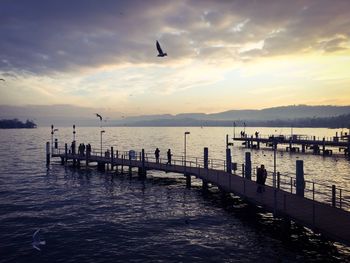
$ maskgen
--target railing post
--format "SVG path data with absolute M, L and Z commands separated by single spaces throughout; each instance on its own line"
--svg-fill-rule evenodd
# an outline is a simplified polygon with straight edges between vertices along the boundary
M 280 172 L 277 172 L 277 188 L 280 189 Z
M 251 154 L 250 152 L 246 152 L 245 155 L 245 178 L 249 179 L 250 181 L 251 179 Z
M 242 176 L 244 179 L 245 175 L 245 166 L 246 165 L 242 164 Z
M 65 163 L 67 163 L 68 153 L 68 146 L 66 142 L 65 144 Z
M 49 165 L 50 163 L 50 142 L 46 142 L 46 165 Z
M 111 170 L 113 170 L 114 154 L 114 150 L 112 146 L 111 148 Z
M 339 189 L 339 207 L 342 208 L 342 189 Z
M 142 177 L 146 177 L 146 173 L 145 162 L 145 151 L 143 148 L 141 154 L 142 168 L 141 175 Z
M 313 225 L 315 225 L 315 201 L 314 203 L 315 199 L 315 184 L 313 181 L 312 184 L 313 190 L 312 188 L 313 194 L 312 193 L 313 201 L 313 216 L 312 221 L 313 219 Z
M 208 147 L 205 147 L 204 150 L 204 163 L 203 164 L 205 169 L 208 169 Z
M 299 197 L 300 196 L 304 197 L 304 191 L 305 185 L 304 176 L 303 161 L 301 160 L 297 160 L 296 163 L 296 193 Z
M 231 174 L 232 170 L 232 166 L 230 165 L 232 165 L 231 154 L 231 150 L 232 149 L 228 148 L 226 150 L 226 172 Z
M 203 165 L 205 169 L 208 169 L 208 166 L 209 168 L 208 159 L 208 147 L 204 147 L 204 161 Z M 203 179 L 202 182 L 202 189 L 206 191 L 208 188 L 208 183 L 207 181 Z M 208 170 L 207 171 L 206 175 L 207 174 L 208 177 Z
M 332 185 L 332 206 L 335 207 L 336 207 L 336 186 L 334 185 Z

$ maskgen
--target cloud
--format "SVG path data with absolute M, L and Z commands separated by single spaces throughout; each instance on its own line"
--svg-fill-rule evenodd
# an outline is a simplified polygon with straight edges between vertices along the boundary
M 114 66 L 148 64 L 152 66 L 160 62 L 156 57 L 155 40 L 159 39 L 169 55 L 165 63 L 170 66 L 190 59 L 212 62 L 215 54 L 215 61 L 226 60 L 229 55 L 236 60 L 245 60 L 248 53 L 250 58 L 304 52 L 321 47 L 327 52 L 332 52 L 348 49 L 348 44 L 330 42 L 320 47 L 321 39 L 330 39 L 337 35 L 342 35 L 344 41 L 348 41 L 350 33 L 350 2 L 317 0 L 301 1 L 171 1 L 108 1 L 78 0 L 74 1 L 62 0 L 49 1 L 39 0 L 30 1 L 4 0 L 0 13 L 0 33 L 2 37 L 0 44 L 0 71 L 5 72 L 48 74 L 85 70 L 108 65 Z M 247 51 L 240 54 L 239 50 L 247 44 L 264 41 L 264 46 L 260 51 L 256 50 Z

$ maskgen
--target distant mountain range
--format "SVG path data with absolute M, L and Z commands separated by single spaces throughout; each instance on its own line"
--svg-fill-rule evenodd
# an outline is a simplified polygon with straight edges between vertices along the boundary
M 283 126 L 316 127 L 349 127 L 350 125 L 347 115 L 350 114 L 350 106 L 332 106 L 330 105 L 320 106 L 297 105 L 276 107 L 257 110 L 232 110 L 210 114 L 202 113 L 183 113 L 175 115 L 168 114 L 129 116 L 125 118 L 120 118 L 123 114 L 110 109 L 81 107 L 72 105 L 42 105 L 16 106 L 0 105 L 0 118 L 7 119 L 32 119 L 40 126 L 49 126 L 53 124 L 56 126 L 69 126 L 75 124 L 78 126 L 99 126 L 100 123 L 95 114 L 97 112 L 105 117 L 109 117 L 107 121 L 103 122 L 103 126 L 232 126 L 233 122 L 238 126 L 243 126 L 244 122 L 248 126 Z
M 129 117 L 121 120 L 110 122 L 110 126 L 232 126 L 233 122 L 238 126 L 248 125 L 251 126 L 291 126 L 315 127 L 319 125 L 318 127 L 329 127 L 328 122 L 332 122 L 331 126 L 333 127 L 337 125 L 346 127 L 350 126 L 350 122 L 348 116 L 350 113 L 350 106 L 317 106 L 295 105 L 293 106 L 286 106 L 270 108 L 259 110 L 233 110 L 217 113 L 210 114 L 200 113 L 189 113 L 174 115 L 167 114 L 163 115 L 148 115 Z

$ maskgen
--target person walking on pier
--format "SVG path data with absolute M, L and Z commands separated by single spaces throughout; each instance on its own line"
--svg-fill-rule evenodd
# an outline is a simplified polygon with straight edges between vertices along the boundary
M 156 148 L 155 153 L 156 163 L 159 163 L 159 158 L 160 152 L 159 148 Z
M 257 190 L 258 194 L 259 193 L 265 192 L 265 188 L 264 188 L 267 176 L 267 172 L 264 166 L 265 165 L 261 165 L 261 167 L 257 169 L 257 174 L 256 181 L 258 185 Z
M 171 160 L 172 156 L 171 151 L 172 150 L 168 149 L 167 154 L 167 158 L 168 160 L 166 164 L 169 165 L 167 164 L 171 165 Z

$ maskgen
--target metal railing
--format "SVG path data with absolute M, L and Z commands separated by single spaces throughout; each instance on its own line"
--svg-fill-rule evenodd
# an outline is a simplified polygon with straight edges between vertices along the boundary
M 304 180 L 304 197 L 314 201 L 324 203 L 350 212 L 350 191 L 345 189 L 323 183 L 308 180 Z M 276 188 L 296 195 L 296 177 L 294 173 L 283 173 L 277 172 L 275 178 L 276 182 L 275 184 Z M 186 156 L 186 163 L 183 155 L 172 155 L 171 165 L 176 165 L 189 167 L 204 168 L 204 158 L 192 156 Z M 130 151 L 123 151 L 113 150 L 113 159 L 119 159 L 130 160 L 129 157 L 133 157 L 131 160 L 142 161 L 141 152 L 135 152 L 135 156 L 130 156 Z M 218 159 L 208 159 L 208 169 L 221 170 L 226 171 L 226 160 Z M 104 157 L 111 158 L 111 149 L 107 148 L 102 151 L 93 149 L 91 150 L 90 157 Z M 245 164 L 237 164 L 231 167 L 237 168 L 233 172 L 235 175 L 244 177 Z M 145 152 L 145 162 L 149 162 L 156 163 L 156 159 L 154 153 L 150 152 Z M 273 172 L 269 171 L 265 184 L 274 187 Z M 251 178 L 252 182 L 256 180 L 256 170 L 257 166 L 252 165 Z M 65 154 L 65 148 L 59 147 L 61 148 L 54 149 L 53 154 Z M 166 156 L 162 155 L 159 159 L 159 164 L 166 164 L 168 160 Z M 68 148 L 67 150 L 67 154 L 72 154 Z M 80 156 L 85 156 L 82 152 Z

